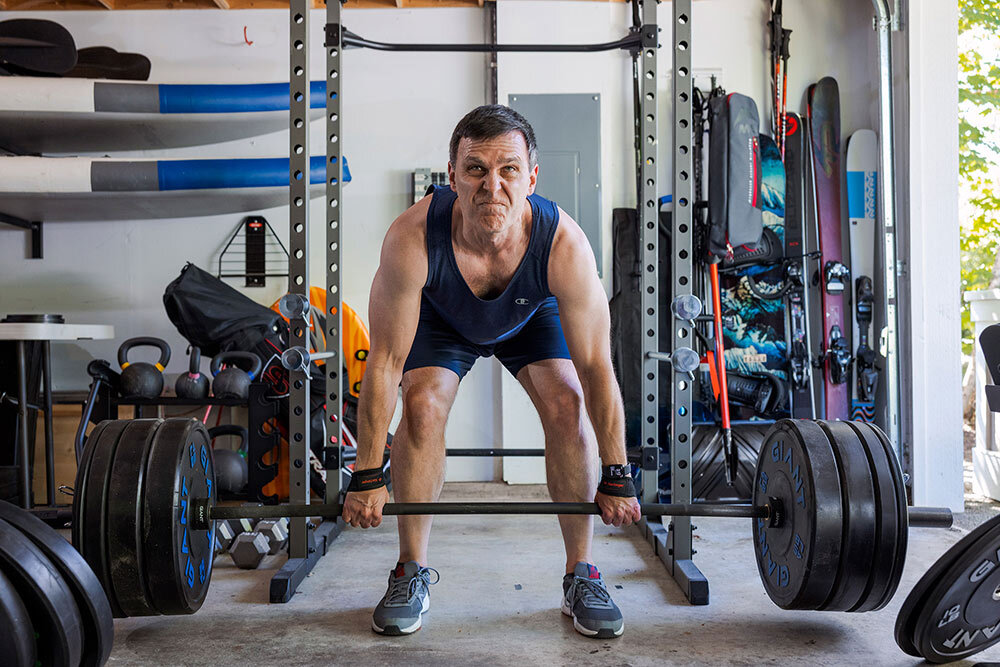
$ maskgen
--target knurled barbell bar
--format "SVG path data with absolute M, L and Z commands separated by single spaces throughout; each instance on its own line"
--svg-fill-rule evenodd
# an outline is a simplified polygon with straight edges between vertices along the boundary
M 871 424 L 784 419 L 773 426 L 762 443 L 755 474 L 752 504 L 642 504 L 644 516 L 708 516 L 751 519 L 756 563 L 767 595 L 781 608 L 835 611 L 868 611 L 884 607 L 895 592 L 903 570 L 908 526 L 950 527 L 952 513 L 944 508 L 907 508 L 902 473 L 884 434 Z M 113 604 L 117 615 L 194 613 L 204 601 L 211 575 L 216 521 L 236 518 L 339 517 L 341 504 L 246 506 L 218 506 L 211 443 L 204 425 L 193 419 L 104 421 L 93 430 L 81 460 L 74 499 L 77 521 L 74 542 L 91 564 L 111 600 L 131 600 L 128 613 Z M 384 506 L 385 515 L 470 514 L 599 514 L 596 503 L 397 503 Z M 110 516 L 135 517 L 137 531 L 130 530 L 131 542 L 118 530 L 109 541 Z M 136 462 L 128 465 L 113 465 L 116 460 Z
M 383 508 L 382 515 L 467 515 L 471 514 L 494 515 L 601 515 L 597 503 L 575 502 L 431 502 L 427 503 L 387 503 Z M 285 504 L 254 507 L 212 505 L 204 499 L 193 501 L 192 526 L 204 529 L 209 526 L 209 522 L 237 518 L 270 519 L 285 517 L 308 517 L 335 518 L 342 515 L 343 504 Z M 782 519 L 781 500 L 775 500 L 763 506 L 736 503 L 728 504 L 695 503 L 691 504 L 640 504 L 641 515 L 649 517 L 675 516 L 767 519 L 770 526 L 780 526 Z M 952 527 L 953 515 L 949 509 L 934 507 L 908 507 L 908 524 L 914 527 Z

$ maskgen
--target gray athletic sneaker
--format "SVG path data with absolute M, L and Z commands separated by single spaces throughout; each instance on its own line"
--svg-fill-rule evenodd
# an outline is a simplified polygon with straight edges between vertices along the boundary
M 440 577 L 437 571 L 431 568 L 421 567 L 414 560 L 404 563 L 398 563 L 395 569 L 389 575 L 387 592 L 373 612 L 372 629 L 377 633 L 396 636 L 411 634 L 421 628 L 421 615 L 429 610 L 429 585 L 436 584 Z M 432 582 L 430 578 L 432 572 L 437 578 Z
M 562 613 L 573 618 L 574 626 L 577 631 L 585 636 L 603 639 L 617 637 L 623 633 L 624 623 L 621 611 L 613 601 L 596 566 L 583 562 L 577 562 L 573 572 L 565 575 L 563 581 L 564 596 L 562 603 Z

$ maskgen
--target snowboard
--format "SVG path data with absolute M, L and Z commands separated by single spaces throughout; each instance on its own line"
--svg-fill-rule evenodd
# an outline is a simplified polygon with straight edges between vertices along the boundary
M 878 146 L 875 132 L 865 129 L 852 134 L 847 143 L 846 173 L 851 269 L 854 286 L 853 341 L 855 348 L 855 364 L 851 398 L 850 419 L 872 423 L 875 417 L 875 396 L 878 380 L 878 371 L 876 367 L 876 353 L 871 342 L 871 333 L 874 299 L 873 286 L 875 263 Z
M 806 275 L 805 207 L 806 200 L 805 161 L 808 157 L 807 131 L 799 116 L 790 112 L 786 117 L 785 157 L 785 279 L 787 287 L 786 306 L 786 336 L 788 348 L 788 365 L 790 408 L 793 417 L 813 419 L 817 417 L 812 381 L 812 367 L 810 355 L 809 320 L 809 294 L 806 288 Z
M 822 333 L 823 345 L 821 359 L 825 392 L 825 420 L 848 419 L 849 409 L 848 375 L 851 353 L 847 337 L 849 330 L 844 305 L 844 291 L 850 287 L 850 274 L 844 263 L 842 243 L 843 222 L 841 204 L 840 110 L 838 83 L 831 77 L 825 77 L 808 89 L 808 112 L 812 153 L 815 203 L 819 230 L 819 249 L 821 253 L 819 282 L 822 301 Z
M 787 346 L 785 336 L 785 321 L 783 268 L 780 262 L 776 265 L 748 265 L 720 274 L 720 284 L 726 369 L 741 375 L 756 377 L 771 375 L 787 387 Z M 760 140 L 761 166 L 761 194 L 764 226 L 776 234 L 781 248 L 785 242 L 785 174 L 779 150 L 773 138 L 761 135 Z M 775 418 L 787 415 L 787 405 L 782 405 L 777 414 L 757 415 Z M 754 291 L 770 297 L 763 298 Z

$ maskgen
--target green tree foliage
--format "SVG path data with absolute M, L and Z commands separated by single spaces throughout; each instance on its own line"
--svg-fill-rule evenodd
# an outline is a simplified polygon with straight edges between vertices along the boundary
M 995 181 L 1000 169 L 1000 131 L 1000 40 L 1000 4 L 995 0 L 959 0 L 959 117 L 960 185 L 962 196 L 961 278 L 963 290 L 974 290 L 1000 286 L 998 255 L 1000 248 L 1000 189 Z M 962 323 L 964 348 L 970 351 L 973 337 L 968 307 L 963 307 Z

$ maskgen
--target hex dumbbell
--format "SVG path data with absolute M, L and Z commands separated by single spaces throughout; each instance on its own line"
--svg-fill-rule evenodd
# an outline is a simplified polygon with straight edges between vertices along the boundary
M 259 566 L 265 555 L 267 555 L 270 547 L 266 536 L 256 531 L 239 533 L 230 547 L 229 552 L 235 565 L 242 569 L 255 569 Z
M 216 552 L 221 552 L 228 551 L 233 541 L 238 534 L 234 526 L 239 524 L 231 520 L 216 521 Z
M 283 525 L 282 520 L 262 520 L 256 526 L 256 530 L 267 538 L 269 545 L 269 554 L 274 555 L 283 550 L 287 544 L 288 536 L 286 525 Z

